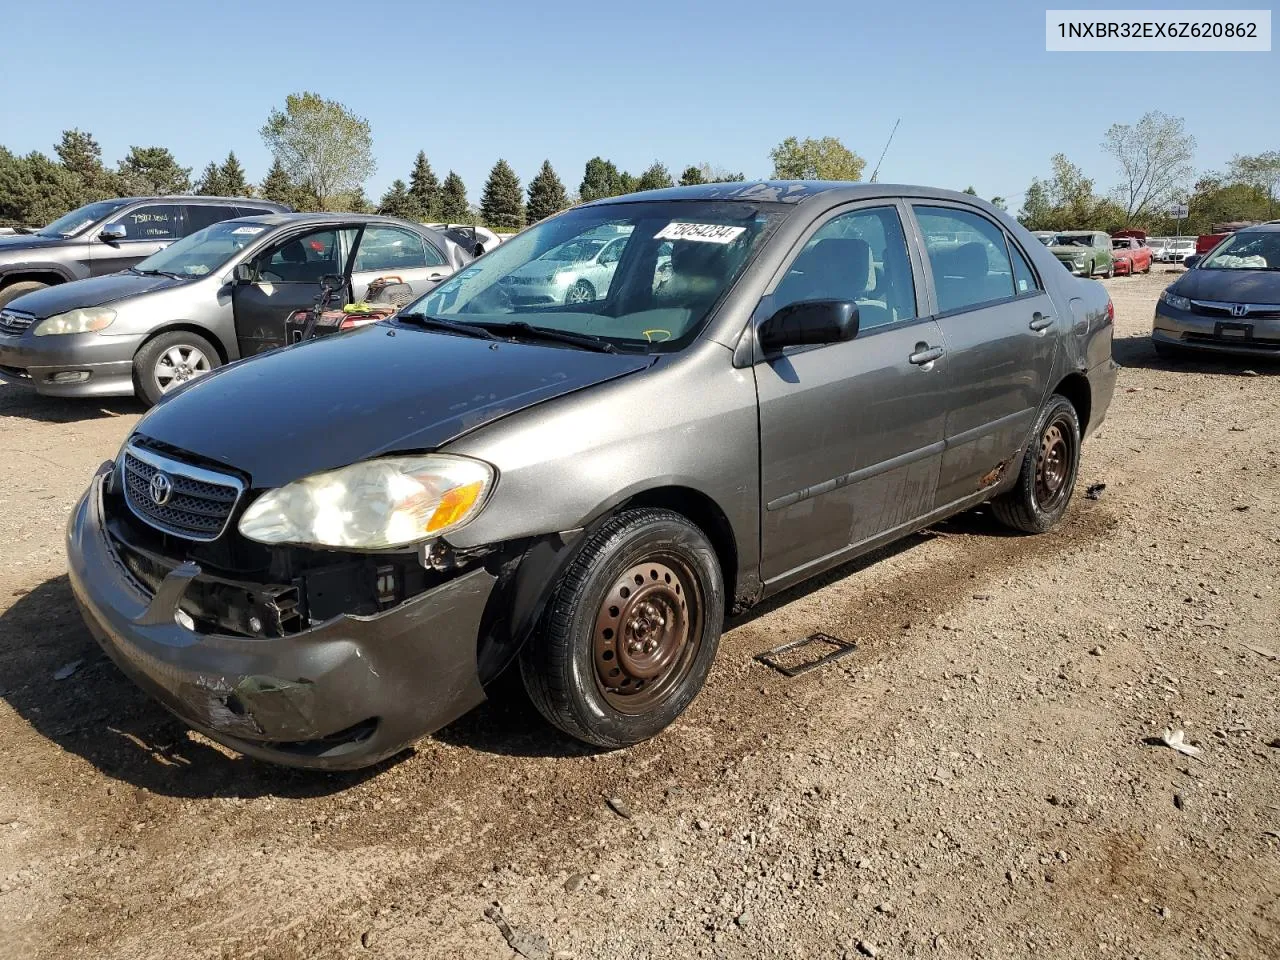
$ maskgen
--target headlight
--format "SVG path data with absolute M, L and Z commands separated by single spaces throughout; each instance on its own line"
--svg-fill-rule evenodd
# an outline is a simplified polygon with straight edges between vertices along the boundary
M 263 494 L 246 510 L 237 528 L 248 539 L 267 544 L 290 543 L 363 549 L 379 549 L 405 546 L 448 533 L 464 525 L 481 510 L 496 478 L 492 467 L 480 461 L 454 456 L 436 454 L 374 459 L 331 471 L 315 474 Z
M 1078 265 L 1083 265 L 1085 260 L 1084 254 L 1075 254 L 1073 260 Z
M 72 310 L 66 313 L 51 316 L 39 322 L 32 333 L 37 336 L 84 333 L 101 331 L 110 325 L 116 317 L 116 311 L 99 307 Z
M 1160 294 L 1160 299 L 1171 307 L 1178 310 L 1189 311 L 1191 306 L 1189 299 L 1172 293 L 1167 289 Z

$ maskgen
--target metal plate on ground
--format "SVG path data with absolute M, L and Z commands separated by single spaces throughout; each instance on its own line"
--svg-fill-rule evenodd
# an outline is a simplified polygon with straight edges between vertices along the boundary
M 755 660 L 789 677 L 794 678 L 828 665 L 857 651 L 857 644 L 821 632 L 817 632 L 801 639 L 785 643 L 756 655 Z M 831 651 L 814 659 L 795 662 L 797 658 L 789 656 L 811 645 L 820 645 L 815 650 L 820 653 L 822 646 L 833 647 Z

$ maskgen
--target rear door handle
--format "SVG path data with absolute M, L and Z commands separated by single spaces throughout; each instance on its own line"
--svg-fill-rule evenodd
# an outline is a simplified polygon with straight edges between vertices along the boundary
M 916 351 L 911 354 L 908 359 L 911 364 L 919 366 L 927 365 L 941 358 L 945 352 L 944 348 L 940 346 L 929 346 L 923 343 L 917 344 Z
M 1053 317 L 1039 312 L 1036 312 L 1029 324 L 1030 329 L 1037 332 L 1045 330 L 1053 324 Z

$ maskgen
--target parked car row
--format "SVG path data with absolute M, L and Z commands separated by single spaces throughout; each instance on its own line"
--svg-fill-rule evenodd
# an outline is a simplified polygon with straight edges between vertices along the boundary
M 393 754 L 475 706 L 507 666 L 516 667 L 537 710 L 565 733 L 601 747 L 619 748 L 657 734 L 689 706 L 709 673 L 726 616 L 852 558 L 982 502 L 1014 530 L 1042 533 L 1062 518 L 1072 498 L 1083 440 L 1104 420 L 1114 389 L 1113 307 L 1103 285 L 1067 275 L 1053 254 L 1004 212 L 967 194 L 878 184 L 720 183 L 632 194 L 578 206 L 529 228 L 432 288 L 386 321 L 252 356 L 173 389 L 141 420 L 74 509 L 66 536 L 71 586 L 93 634 L 123 671 L 196 729 L 244 754 L 302 767 L 359 767 Z M 242 357 L 264 344 L 267 303 L 290 286 L 389 246 L 370 237 L 384 227 L 426 244 L 432 236 L 384 221 L 271 216 L 232 221 L 169 255 L 156 298 L 219 283 L 232 302 L 219 327 Z
M 137 396 L 152 404 L 171 389 L 229 362 L 285 345 L 288 319 L 317 300 L 325 277 L 337 276 L 344 303 L 362 301 L 373 281 L 392 275 L 420 296 L 473 259 L 472 246 L 416 224 L 388 218 L 350 214 L 294 214 L 277 205 L 253 202 L 257 215 L 245 216 L 251 202 L 208 197 L 102 201 L 67 215 L 34 235 L 0 242 L 0 259 L 9 281 L 0 292 L 14 294 L 0 312 L 0 376 L 32 385 L 40 393 L 58 396 Z

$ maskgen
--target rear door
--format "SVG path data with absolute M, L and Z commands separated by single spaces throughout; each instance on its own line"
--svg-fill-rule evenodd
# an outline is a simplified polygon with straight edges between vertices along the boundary
M 286 321 L 297 310 L 312 308 L 321 292 L 321 280 L 325 275 L 344 275 L 358 229 L 328 225 L 288 236 L 272 243 L 251 261 L 252 282 L 234 285 L 232 292 L 236 333 L 241 356 L 246 357 L 286 344 Z M 335 307 L 347 301 L 345 295 Z
M 973 209 L 939 201 L 912 204 L 918 238 L 925 251 L 940 327 L 948 358 L 948 407 L 938 493 L 939 507 L 965 499 L 1005 478 L 1009 470 L 1018 470 L 1017 456 L 1047 391 L 1062 324 L 1071 320 L 1057 317 L 1052 303 L 1031 263 L 1015 241 L 996 222 Z
M 762 577 L 773 586 L 790 583 L 890 531 L 904 526 L 932 511 L 943 447 L 946 395 L 943 388 L 946 365 L 939 326 L 917 303 L 916 267 L 904 235 L 901 204 L 877 201 L 835 210 L 816 223 L 755 313 L 758 324 L 789 303 L 820 299 L 854 300 L 859 306 L 860 330 L 851 342 L 788 348 L 780 355 L 757 358 L 754 368 L 759 403 L 762 506 Z
M 126 229 L 126 237 L 121 240 L 105 241 L 96 236 L 91 240 L 89 268 L 91 275 L 97 276 L 118 272 L 134 265 L 183 236 L 185 208 L 181 204 L 156 203 L 137 206 L 115 215 L 108 221 L 108 225 L 120 224 Z
M 426 292 L 449 276 L 453 271 L 444 254 L 412 230 L 394 226 L 371 223 L 365 226 L 356 254 L 351 280 L 354 299 L 358 301 L 365 298 L 370 283 L 377 279 L 396 277 L 412 287 L 415 298 Z

